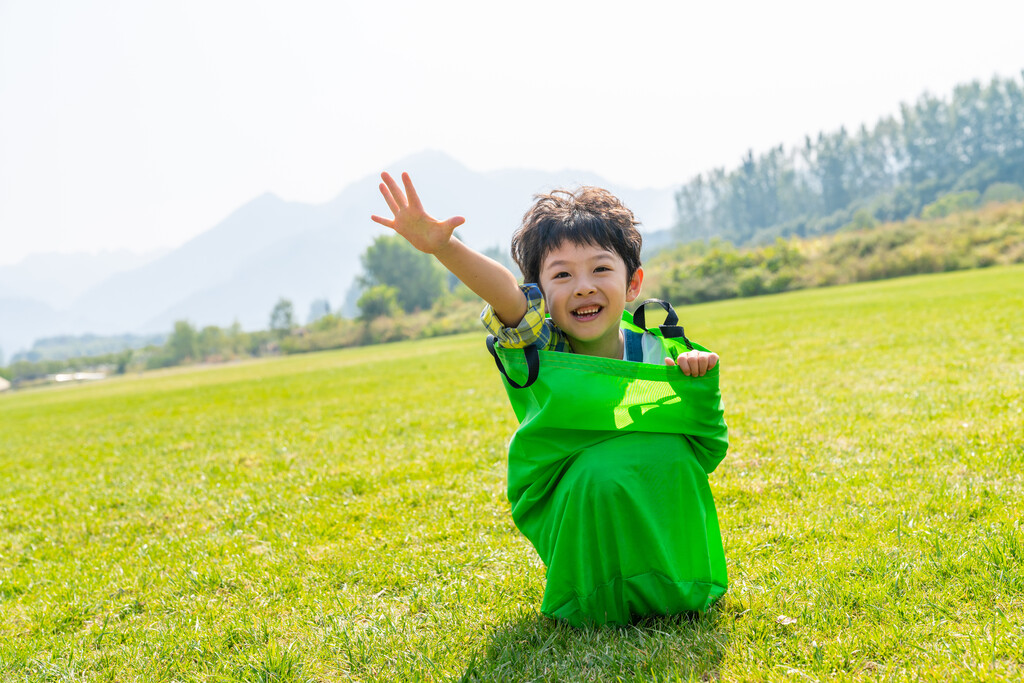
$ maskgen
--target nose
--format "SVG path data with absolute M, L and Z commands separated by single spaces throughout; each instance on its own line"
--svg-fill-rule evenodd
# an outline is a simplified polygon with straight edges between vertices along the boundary
M 574 296 L 579 297 L 587 296 L 593 294 L 595 291 L 594 285 L 584 278 L 579 278 L 576 283 L 574 294 Z

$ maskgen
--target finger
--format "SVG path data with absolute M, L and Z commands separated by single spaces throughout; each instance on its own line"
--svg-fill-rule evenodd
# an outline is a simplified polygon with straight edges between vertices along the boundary
M 697 358 L 698 364 L 698 372 L 697 376 L 702 376 L 706 374 L 708 367 L 708 357 L 702 354 Z
M 715 353 L 711 353 L 709 357 L 708 370 L 713 369 L 717 364 L 719 360 L 719 356 Z
M 388 188 L 394 200 L 399 207 L 403 207 L 407 206 L 406 198 L 398 184 L 387 172 L 381 174 L 382 179 Z
M 699 358 L 695 356 L 689 356 L 687 359 L 687 363 L 689 370 L 689 376 L 695 377 L 699 376 Z
M 465 223 L 465 218 L 460 216 L 456 216 L 445 221 L 443 224 L 445 228 L 453 230 L 458 227 Z
M 408 173 L 404 172 L 403 171 L 402 178 L 408 198 L 409 206 L 421 212 L 423 212 L 422 204 L 415 189 Z
M 677 363 L 681 372 L 686 376 L 690 376 L 690 370 L 688 362 L 688 358 L 683 353 L 677 358 Z
M 372 215 L 371 220 L 375 222 L 390 228 L 394 229 L 395 226 L 393 221 L 389 219 L 386 219 L 376 215 Z
M 380 191 L 392 212 L 397 216 L 399 212 L 399 208 L 390 190 L 386 184 L 382 183 L 379 186 Z
M 676 365 L 672 358 L 670 357 L 665 357 L 664 360 L 666 366 L 674 366 Z

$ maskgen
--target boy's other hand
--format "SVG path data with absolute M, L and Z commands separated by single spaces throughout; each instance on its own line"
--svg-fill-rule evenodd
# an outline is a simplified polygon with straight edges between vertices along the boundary
M 669 357 L 664 358 L 667 366 L 677 365 L 682 373 L 687 376 L 696 377 L 704 376 L 707 372 L 716 366 L 720 357 L 715 353 L 693 350 L 679 355 L 675 361 Z
M 402 178 L 405 188 L 405 194 L 391 175 L 385 172 L 380 176 L 384 182 L 379 185 L 380 192 L 394 215 L 394 219 L 387 219 L 376 215 L 370 216 L 373 221 L 392 229 L 404 238 L 417 249 L 428 254 L 435 254 L 449 243 L 454 230 L 465 222 L 465 218 L 458 216 L 440 222 L 426 213 L 418 196 L 408 173 L 403 173 Z

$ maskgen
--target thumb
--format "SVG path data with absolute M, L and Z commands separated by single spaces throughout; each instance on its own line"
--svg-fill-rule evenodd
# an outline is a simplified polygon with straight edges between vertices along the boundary
M 465 218 L 460 216 L 456 216 L 446 220 L 443 224 L 445 228 L 453 230 L 458 227 L 465 223 Z

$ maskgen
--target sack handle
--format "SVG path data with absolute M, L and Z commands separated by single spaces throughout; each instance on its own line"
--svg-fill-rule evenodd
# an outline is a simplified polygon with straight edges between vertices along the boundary
M 678 316 L 671 304 L 663 300 L 651 298 L 644 301 L 639 305 L 633 314 L 633 323 L 642 329 L 647 330 L 645 315 L 645 306 L 648 304 L 657 304 L 663 308 L 667 314 L 666 319 L 662 326 L 678 326 Z
M 510 378 L 498 357 L 495 347 L 496 338 L 492 335 L 488 335 L 486 342 L 488 350 L 494 359 L 497 367 L 511 387 L 518 389 L 527 388 L 535 382 L 539 373 L 539 358 L 538 349 L 534 345 L 523 347 L 528 371 L 528 375 L 525 383 L 521 385 Z
M 638 306 L 633 314 L 633 324 L 642 329 L 649 332 L 645 317 L 645 305 L 650 304 L 658 304 L 667 312 L 665 322 L 657 327 L 665 339 L 674 338 L 681 338 L 688 349 L 692 351 L 694 347 L 685 335 L 683 326 L 678 325 L 678 316 L 671 304 L 666 301 L 658 299 L 647 299 Z

